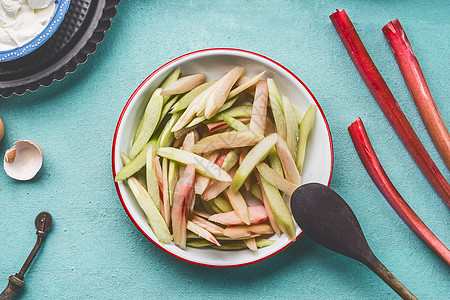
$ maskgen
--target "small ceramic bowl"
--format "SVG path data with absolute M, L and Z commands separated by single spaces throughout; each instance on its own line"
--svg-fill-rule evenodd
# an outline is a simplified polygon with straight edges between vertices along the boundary
M 194 52 L 181 56 L 167 63 L 155 71 L 143 81 L 131 96 L 126 104 L 118 121 L 114 136 L 112 152 L 112 161 L 113 179 L 123 166 L 119 155 L 120 151 L 127 153 L 130 149 L 131 143 L 141 115 L 151 94 L 174 68 L 179 67 L 184 74 L 190 74 L 203 72 L 207 74 L 207 80 L 217 79 L 227 71 L 237 65 L 245 67 L 247 76 L 253 76 L 266 69 L 265 78 L 273 78 L 277 84 L 281 93 L 289 97 L 294 106 L 304 111 L 313 103 L 318 107 L 315 124 L 309 138 L 307 146 L 304 169 L 302 175 L 302 183 L 317 182 L 328 185 L 330 181 L 333 167 L 333 152 L 331 135 L 326 119 L 318 102 L 305 84 L 290 71 L 278 63 L 264 56 L 247 51 L 235 49 L 208 49 Z M 225 251 L 202 248 L 188 248 L 184 251 L 171 243 L 166 245 L 159 243 L 151 228 L 147 223 L 146 217 L 125 182 L 115 182 L 116 188 L 120 199 L 125 210 L 138 229 L 150 240 L 160 248 L 170 254 L 185 261 L 205 266 L 224 267 L 240 266 L 260 261 L 273 255 L 284 249 L 292 243 L 285 235 L 270 237 L 277 241 L 270 246 L 253 251 L 247 250 Z M 302 231 L 297 225 L 297 239 Z
M 55 10 L 53 15 L 48 24 L 42 32 L 30 41 L 22 46 L 14 49 L 4 51 L 0 51 L 0 62 L 4 62 L 16 59 L 24 56 L 36 50 L 50 38 L 58 28 L 63 21 L 65 15 L 69 8 L 71 0 L 55 0 Z

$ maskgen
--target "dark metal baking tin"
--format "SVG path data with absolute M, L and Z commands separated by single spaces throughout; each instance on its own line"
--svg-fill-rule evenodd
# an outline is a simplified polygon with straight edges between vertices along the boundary
M 26 56 L 9 62 L 0 63 L 0 97 L 9 98 L 13 94 L 22 95 L 28 91 L 36 91 L 42 86 L 50 86 L 54 80 L 60 80 L 64 79 L 67 73 L 72 73 L 76 71 L 78 65 L 86 62 L 88 55 L 94 53 L 97 48 L 97 44 L 104 40 L 105 33 L 111 26 L 111 19 L 115 17 L 116 13 L 116 7 L 121 0 L 71 0 L 71 4 L 62 24 L 50 39 L 38 49 Z

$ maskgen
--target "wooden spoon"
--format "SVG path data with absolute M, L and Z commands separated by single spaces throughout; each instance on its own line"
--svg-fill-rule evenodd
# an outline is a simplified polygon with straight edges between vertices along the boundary
M 24 264 L 19 272 L 9 277 L 9 282 L 7 286 L 4 291 L 0 295 L 0 300 L 11 300 L 15 298 L 19 290 L 24 287 L 24 276 L 31 263 L 35 257 L 41 245 L 43 239 L 47 232 L 50 228 L 52 224 L 52 216 L 47 212 L 42 212 L 36 217 L 35 222 L 37 238 L 36 243 Z
M 360 225 L 351 209 L 345 201 L 335 192 L 327 186 L 317 183 L 310 183 L 301 186 L 294 191 L 291 198 L 291 206 L 293 215 L 297 223 L 304 232 L 313 240 L 324 247 L 359 261 L 367 266 L 395 291 L 398 295 L 404 299 L 417 299 L 407 288 L 403 286 L 381 262 L 377 258 L 373 253 L 368 244 L 361 229 Z

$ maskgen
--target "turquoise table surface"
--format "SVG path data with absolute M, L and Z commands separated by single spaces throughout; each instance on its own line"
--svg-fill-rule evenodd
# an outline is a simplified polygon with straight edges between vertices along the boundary
M 126 101 L 143 79 L 164 63 L 182 54 L 203 48 L 230 47 L 254 51 L 278 61 L 299 76 L 311 90 L 321 105 L 328 120 L 333 137 L 335 161 L 331 187 L 343 196 L 354 211 L 374 252 L 396 277 L 420 299 L 448 299 L 450 294 L 450 269 L 415 236 L 388 204 L 367 174 L 351 142 L 347 128 L 358 116 L 362 118 L 380 160 L 397 189 L 422 219 L 446 245 L 450 245 L 450 213 L 420 171 L 388 123 L 351 61 L 328 16 L 337 8 L 345 8 L 373 59 L 429 153 L 448 181 L 450 175 L 424 127 L 381 29 L 390 19 L 399 18 L 408 35 L 444 120 L 450 125 L 449 85 L 450 63 L 450 6 L 448 1 L 280 1 L 172 1 L 124 0 L 118 7 L 118 13 L 105 40 L 87 62 L 63 81 L 35 92 L 0 100 L 0 116 L 5 123 L 6 135 L 0 145 L 1 156 L 16 140 L 31 139 L 41 146 L 45 156 L 43 167 L 34 180 L 21 183 L 10 178 L 0 168 L 0 289 L 6 286 L 8 276 L 17 273 L 35 242 L 34 218 L 41 210 L 49 211 L 54 217 L 54 225 L 36 259 L 26 275 L 26 285 L 19 299 L 393 299 L 398 297 L 379 278 L 359 263 L 318 246 L 305 236 L 277 255 L 253 265 L 228 269 L 205 268 L 180 261 L 158 249 L 137 230 L 122 208 L 113 183 L 111 168 L 111 146 L 116 123 Z

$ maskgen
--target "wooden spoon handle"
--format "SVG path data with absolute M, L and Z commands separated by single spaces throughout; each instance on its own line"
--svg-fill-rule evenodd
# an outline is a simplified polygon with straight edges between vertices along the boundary
M 373 271 L 387 284 L 403 299 L 414 300 L 412 299 L 417 300 L 417 299 L 398 279 L 380 262 L 377 258 L 377 262 L 372 265 L 368 265 L 369 268 Z
M 24 281 L 20 279 L 15 275 L 11 275 L 9 278 L 9 282 L 7 286 L 4 291 L 0 294 L 0 300 L 13 300 L 15 297 L 17 293 L 24 285 Z

